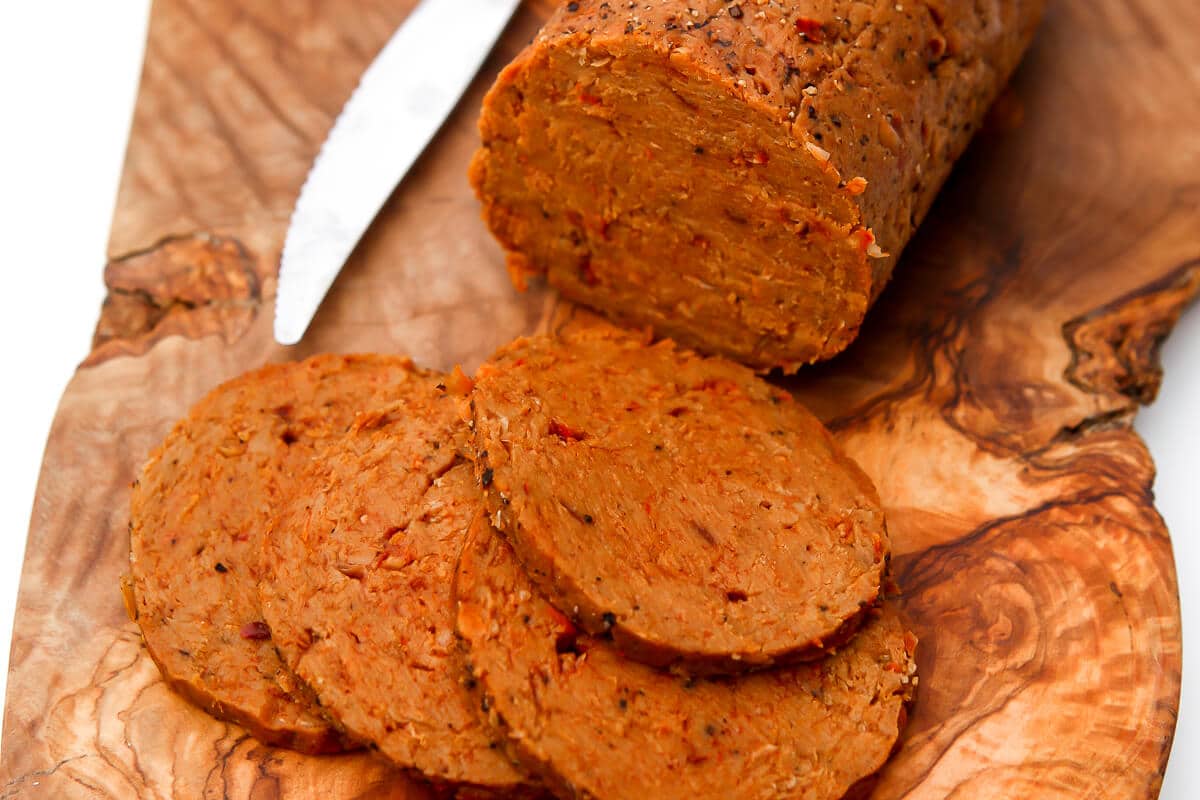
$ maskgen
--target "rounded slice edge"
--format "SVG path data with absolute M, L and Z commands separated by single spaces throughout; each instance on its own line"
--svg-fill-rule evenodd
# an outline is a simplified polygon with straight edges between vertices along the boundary
M 848 638 L 877 601 L 890 553 L 890 541 L 875 487 L 814 416 L 787 393 L 725 359 L 702 357 L 666 341 L 651 344 L 640 336 L 602 325 L 559 337 L 541 336 L 518 340 L 499 351 L 478 371 L 472 401 L 476 468 L 487 493 L 488 510 L 536 583 L 559 608 L 592 634 L 609 633 L 630 658 L 695 674 L 730 674 L 819 657 Z
M 355 746 L 315 708 L 310 693 L 279 661 L 259 608 L 255 580 L 258 540 L 270 526 L 276 508 L 287 491 L 290 473 L 328 439 L 343 434 L 362 408 L 378 404 L 414 367 L 408 359 L 373 355 L 322 355 L 297 363 L 270 365 L 222 384 L 198 402 L 151 454 L 130 496 L 130 576 L 123 589 L 131 615 L 140 627 L 148 651 L 169 686 L 211 714 L 243 726 L 262 742 L 310 753 L 334 752 Z
M 533 782 L 510 763 L 490 728 L 482 723 L 461 680 L 462 670 L 451 591 L 454 568 L 471 519 L 482 514 L 482 496 L 470 465 L 462 460 L 459 398 L 446 389 L 445 376 L 417 371 L 395 389 L 391 405 L 379 413 L 364 415 L 347 435 L 332 443 L 296 477 L 296 488 L 272 535 L 263 539 L 262 576 L 259 587 L 263 610 L 282 660 L 313 689 L 324 710 L 354 736 L 372 744 L 387 760 L 439 784 L 477 793 L 521 794 L 534 791 Z
M 469 680 L 489 721 L 505 734 L 510 751 L 525 768 L 538 772 L 561 797 L 693 799 L 697 797 L 752 798 L 783 796 L 833 800 L 882 767 L 896 746 L 916 686 L 915 639 L 889 604 L 877 610 L 852 642 L 822 661 L 725 678 L 686 678 L 624 659 L 611 642 L 582 633 L 536 591 L 506 542 L 484 519 L 473 524 L 456 573 L 457 627 L 468 648 Z

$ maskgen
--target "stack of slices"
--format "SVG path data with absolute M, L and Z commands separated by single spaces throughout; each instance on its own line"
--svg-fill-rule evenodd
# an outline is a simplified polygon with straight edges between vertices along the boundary
M 167 682 L 209 712 L 244 726 L 262 741 L 318 754 L 367 745 L 390 761 L 445 788 L 492 795 L 616 798 L 775 797 L 839 798 L 881 768 L 897 742 L 915 684 L 914 638 L 883 595 L 890 547 L 876 490 L 807 409 L 742 367 L 598 324 L 566 334 L 521 339 L 502 349 L 471 379 L 421 370 L 404 358 L 331 355 L 265 368 L 221 386 L 198 404 L 152 455 L 133 491 L 127 604 Z

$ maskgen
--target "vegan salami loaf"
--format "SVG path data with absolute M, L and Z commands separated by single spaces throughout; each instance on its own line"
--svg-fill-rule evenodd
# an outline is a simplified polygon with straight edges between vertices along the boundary
M 655 0 L 633 3 L 582 0 L 562 4 L 532 44 L 502 72 L 485 101 L 480 124 L 482 143 L 469 172 L 489 226 L 509 253 L 509 268 L 519 286 L 530 276 L 543 276 L 566 297 L 706 352 L 721 354 L 761 370 L 779 367 L 786 371 L 839 353 L 854 339 L 868 309 L 887 282 L 899 255 L 1031 40 L 1045 0 L 876 2 L 841 0 Z
M 126 599 L 151 654 L 169 685 L 214 715 L 239 723 L 264 742 L 310 752 L 338 751 L 346 740 L 311 708 L 311 699 L 278 658 L 259 607 L 254 565 L 260 538 L 268 530 L 293 473 L 312 457 L 320 442 L 343 434 L 361 408 L 379 405 L 414 368 L 407 359 L 368 356 L 320 356 L 301 363 L 269 366 L 223 384 L 199 402 L 151 455 L 131 493 L 130 570 Z
M 542 336 L 516 340 L 479 368 L 472 397 L 474 459 L 493 522 L 508 537 L 523 564 L 551 601 L 591 633 L 611 635 L 628 657 L 697 674 L 738 672 L 782 662 L 815 658 L 846 638 L 879 595 L 890 550 L 883 512 L 871 481 L 840 449 L 819 421 L 791 396 L 724 358 L 701 357 L 666 340 L 649 346 L 645 338 L 605 324 L 579 330 L 567 338 Z
M 877 610 L 849 645 L 822 661 L 722 679 L 684 678 L 624 659 L 611 642 L 585 635 L 538 594 L 502 537 L 483 519 L 472 527 L 456 573 L 457 629 L 467 644 L 468 683 L 480 696 L 480 707 L 524 766 L 540 772 L 560 797 L 644 800 L 715 798 L 801 798 L 823 800 L 838 798 L 885 763 L 898 739 L 915 683 L 914 639 L 889 605 Z
M 440 375 L 415 371 L 395 386 L 392 406 L 360 417 L 351 432 L 331 445 L 296 478 L 291 504 L 282 511 L 275 532 L 263 540 L 261 594 L 263 613 L 284 662 L 312 688 L 325 710 L 355 737 L 373 744 L 387 759 L 439 782 L 486 790 L 516 791 L 528 782 L 493 745 L 494 733 L 479 719 L 461 683 L 451 590 L 454 567 L 472 517 L 482 514 L 482 497 L 469 464 L 461 460 L 458 442 L 463 427 L 457 398 L 448 395 Z

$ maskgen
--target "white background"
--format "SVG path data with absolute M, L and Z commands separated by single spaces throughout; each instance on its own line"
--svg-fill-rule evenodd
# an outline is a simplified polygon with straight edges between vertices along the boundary
M 0 251 L 5 276 L 0 302 L 0 340 L 8 379 L 0 405 L 5 432 L 0 450 L 0 694 L 5 684 L 13 612 L 31 503 L 46 435 L 62 391 L 77 362 L 85 356 L 103 292 L 101 275 L 105 248 L 141 62 L 149 0 L 77 0 L 65 3 L 6 3 L 0 11 Z M 1195 474 L 1200 458 L 1200 310 L 1193 310 L 1183 321 L 1163 353 L 1167 377 L 1158 402 L 1138 417 L 1137 428 L 1147 438 L 1160 469 L 1156 490 L 1159 507 L 1172 532 L 1181 584 L 1186 642 L 1200 641 L 1200 559 L 1200 485 Z M 1171 800 L 1200 799 L 1200 679 L 1195 659 L 1188 662 L 1179 727 L 1162 797 Z

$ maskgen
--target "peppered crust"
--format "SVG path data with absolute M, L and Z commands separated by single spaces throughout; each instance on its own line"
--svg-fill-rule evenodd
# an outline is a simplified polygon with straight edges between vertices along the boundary
M 1046 1 L 858 2 L 854 0 L 646 0 L 633 3 L 582 0 L 562 4 L 532 43 L 502 72 L 485 100 L 480 120 L 482 144 L 469 172 L 489 227 L 509 253 L 509 268 L 518 287 L 539 276 L 567 297 L 628 325 L 645 326 L 703 352 L 724 355 L 760 370 L 792 370 L 839 353 L 856 337 L 867 311 L 890 277 L 899 256 L 1030 42 Z

